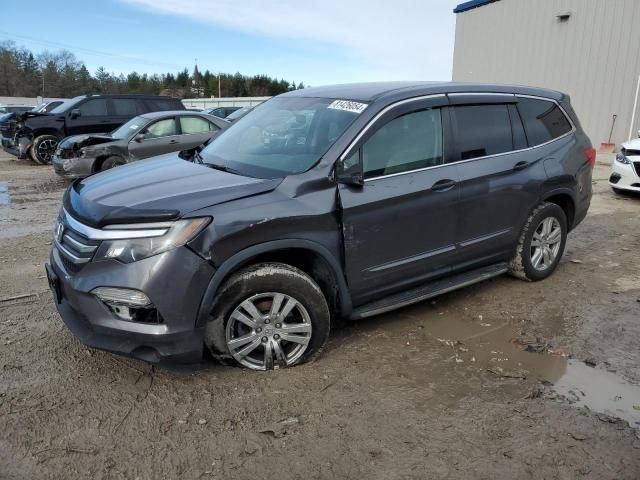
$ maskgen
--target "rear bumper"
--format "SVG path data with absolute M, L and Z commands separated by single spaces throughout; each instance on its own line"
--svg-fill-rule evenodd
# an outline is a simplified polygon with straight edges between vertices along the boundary
M 214 272 L 213 267 L 184 246 L 131 264 L 123 264 L 113 261 L 92 262 L 84 266 L 81 271 L 73 275 L 66 269 L 60 252 L 54 247 L 51 252 L 47 275 L 54 294 L 55 304 L 62 319 L 71 332 L 79 338 L 82 343 L 92 347 L 154 363 L 174 362 L 185 363 L 197 363 L 202 359 L 205 326 L 195 327 L 198 310 L 205 288 Z M 143 323 L 124 320 L 115 315 L 106 305 L 90 292 L 98 286 L 107 286 L 138 289 L 146 293 L 163 319 L 162 323 Z

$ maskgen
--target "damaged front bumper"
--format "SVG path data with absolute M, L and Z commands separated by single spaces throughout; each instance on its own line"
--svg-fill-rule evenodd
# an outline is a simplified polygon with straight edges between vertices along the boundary
M 33 143 L 31 138 L 24 136 L 16 136 L 12 138 L 2 137 L 1 141 L 2 147 L 4 151 L 21 159 L 26 159 L 29 151 Z
M 71 179 L 87 177 L 93 173 L 93 165 L 96 159 L 88 157 L 84 157 L 70 156 L 58 150 L 54 155 L 52 159 L 52 164 L 56 174 L 62 177 Z

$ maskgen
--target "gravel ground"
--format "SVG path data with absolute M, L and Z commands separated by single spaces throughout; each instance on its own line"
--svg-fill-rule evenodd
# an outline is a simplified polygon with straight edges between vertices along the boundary
M 565 256 L 555 275 L 543 282 L 527 283 L 505 276 L 398 311 L 334 330 L 324 354 L 314 363 L 287 370 L 259 373 L 204 362 L 198 367 L 162 368 L 83 347 L 66 329 L 57 314 L 45 280 L 43 266 L 48 257 L 51 230 L 65 185 L 49 169 L 0 154 L 0 479 L 163 479 L 255 478 L 303 479 L 545 478 L 640 479 L 640 302 L 639 250 L 640 246 L 640 198 L 615 196 L 606 185 L 607 166 L 596 166 L 593 204 L 587 219 L 570 236 Z

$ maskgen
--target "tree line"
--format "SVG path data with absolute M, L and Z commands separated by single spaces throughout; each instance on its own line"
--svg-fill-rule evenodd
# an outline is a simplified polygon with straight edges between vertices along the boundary
M 214 73 L 207 70 L 201 73 L 196 70 L 190 74 L 187 68 L 177 73 L 150 74 L 133 72 L 126 75 L 107 72 L 102 66 L 92 75 L 81 60 L 77 59 L 73 53 L 65 50 L 55 52 L 45 51 L 36 54 L 25 48 L 16 46 L 13 41 L 0 42 L 0 96 L 34 97 L 38 96 L 49 97 L 70 98 L 78 95 L 104 93 L 169 95 L 184 98 L 220 96 L 225 97 L 260 96 L 271 96 L 304 87 L 303 83 L 297 83 L 262 75 L 247 76 L 242 74 Z

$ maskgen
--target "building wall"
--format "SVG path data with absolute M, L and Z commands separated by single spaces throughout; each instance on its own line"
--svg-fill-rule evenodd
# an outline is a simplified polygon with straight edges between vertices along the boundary
M 611 142 L 618 144 L 628 138 L 633 106 L 640 69 L 640 0 L 501 0 L 493 3 L 457 14 L 453 75 L 454 81 L 472 81 L 525 84 L 560 90 L 570 95 L 574 107 L 595 147 L 608 140 L 613 115 L 618 114 Z M 640 126 L 639 110 L 631 132 L 634 138 Z M 562 22 L 557 19 L 556 14 L 571 12 L 569 20 Z
M 202 109 L 209 108 L 214 108 L 222 106 L 229 107 L 235 106 L 240 107 L 251 106 L 255 106 L 267 100 L 272 97 L 217 97 L 215 98 L 201 98 L 183 99 L 182 102 L 187 108 L 198 108 Z

